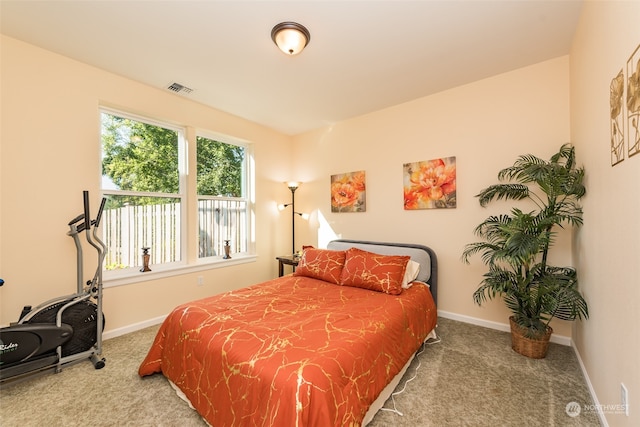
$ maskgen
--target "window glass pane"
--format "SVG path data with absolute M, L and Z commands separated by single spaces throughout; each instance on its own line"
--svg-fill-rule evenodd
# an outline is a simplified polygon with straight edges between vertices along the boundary
M 199 136 L 197 140 L 197 183 L 199 226 L 199 257 L 223 256 L 225 242 L 231 246 L 231 253 L 246 252 L 248 239 L 247 226 L 247 210 L 248 206 L 245 196 L 244 176 L 246 155 L 245 147 L 226 143 Z
M 108 249 L 104 265 L 106 270 L 111 270 L 135 267 L 141 267 L 143 263 L 142 258 L 143 248 L 149 248 L 150 260 L 153 270 L 153 264 L 158 264 L 178 261 L 180 257 L 180 224 L 181 218 L 180 199 L 166 197 L 143 197 L 112 195 L 106 194 L 107 200 L 101 222 L 104 241 Z
M 199 257 L 221 256 L 225 254 L 223 246 L 228 240 L 232 253 L 247 252 L 247 202 L 243 200 L 215 198 L 198 199 L 199 231 Z
M 197 137 L 197 195 L 203 195 L 233 197 L 243 197 L 243 167 L 245 155 L 245 151 L 244 147 L 225 143 L 202 137 Z
M 101 116 L 102 122 L 102 190 L 120 190 L 146 192 L 179 193 L 179 167 L 178 132 L 173 130 L 131 119 L 117 116 L 103 112 Z

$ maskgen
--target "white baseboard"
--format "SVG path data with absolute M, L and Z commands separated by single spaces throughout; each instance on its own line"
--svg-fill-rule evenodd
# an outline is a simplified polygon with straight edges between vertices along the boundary
M 438 316 L 454 320 L 472 324 L 492 329 L 508 332 L 510 332 L 510 326 L 507 324 L 476 318 L 469 316 L 438 310 Z M 568 346 L 572 345 L 571 337 L 560 335 L 554 333 L 551 337 L 550 342 Z
M 108 332 L 103 333 L 103 339 L 105 340 L 123 335 L 143 329 L 148 327 L 157 325 L 163 322 L 167 315 L 165 315 L 123 327 L 107 331 Z
M 572 340 L 572 346 L 578 360 L 580 368 L 582 372 L 586 382 L 595 407 L 597 410 L 597 414 L 600 421 L 600 425 L 603 427 L 607 427 L 609 426 L 598 399 L 594 388 L 591 382 L 585 366 L 583 362 L 579 352 Z

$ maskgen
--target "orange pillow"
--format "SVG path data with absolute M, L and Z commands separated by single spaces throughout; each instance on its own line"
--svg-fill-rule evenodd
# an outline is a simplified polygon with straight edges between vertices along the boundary
M 325 249 L 305 248 L 295 272 L 293 276 L 305 276 L 336 284 L 340 284 L 340 279 L 344 264 L 346 255 L 345 251 L 329 250 Z
M 351 248 L 346 251 L 346 258 L 345 263 L 340 280 L 340 285 L 357 287 L 382 292 L 393 295 L 399 295 L 402 291 L 402 283 L 408 261 L 410 260 L 410 256 L 399 256 L 381 255 L 355 248 Z

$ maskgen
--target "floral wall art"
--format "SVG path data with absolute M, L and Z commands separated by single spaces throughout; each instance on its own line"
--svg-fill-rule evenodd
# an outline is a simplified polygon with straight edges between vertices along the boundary
M 626 103 L 627 111 L 627 128 L 628 156 L 630 157 L 640 152 L 640 44 L 627 62 L 627 74 L 628 78 L 627 85 Z
M 611 81 L 610 88 L 610 102 L 611 124 L 611 164 L 614 165 L 624 160 L 624 123 L 623 107 L 624 83 L 624 76 L 622 68 L 616 77 Z
M 403 171 L 404 201 L 404 209 L 409 210 L 442 208 L 456 208 L 456 157 L 447 157 L 424 161 L 403 164 Z
M 626 70 L 622 68 L 610 83 L 610 110 L 611 132 L 610 141 L 611 163 L 612 167 L 625 159 L 625 140 L 626 142 L 626 156 L 630 157 L 640 153 L 640 44 L 632 54 L 626 64 Z
M 331 212 L 366 212 L 366 196 L 365 171 L 352 172 L 334 175 L 331 176 Z

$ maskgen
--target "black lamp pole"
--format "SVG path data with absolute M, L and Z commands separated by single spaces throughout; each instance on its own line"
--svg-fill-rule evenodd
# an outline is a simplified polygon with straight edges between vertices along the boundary
M 296 213 L 295 208 L 295 190 L 298 188 L 295 186 L 289 186 L 290 191 L 291 189 L 292 196 L 292 200 L 291 204 L 292 208 L 292 256 L 295 256 L 296 251 L 295 250 L 295 217 Z

